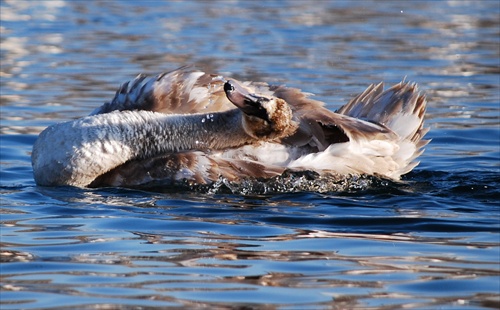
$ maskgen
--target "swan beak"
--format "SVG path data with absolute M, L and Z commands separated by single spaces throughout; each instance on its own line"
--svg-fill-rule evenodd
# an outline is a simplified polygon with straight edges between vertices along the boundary
M 265 97 L 259 96 L 255 94 L 252 94 L 246 89 L 234 81 L 229 80 L 224 83 L 224 90 L 229 101 L 230 101 L 243 112 L 248 115 L 254 116 L 260 118 L 264 120 L 269 121 L 269 115 L 264 104 L 270 101 L 270 99 Z

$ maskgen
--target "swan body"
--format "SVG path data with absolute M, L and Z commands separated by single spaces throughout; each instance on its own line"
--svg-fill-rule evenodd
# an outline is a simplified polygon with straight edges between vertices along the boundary
M 297 89 L 254 82 L 242 82 L 186 68 L 182 68 L 153 77 L 140 75 L 132 81 L 122 84 L 111 101 L 96 109 L 87 117 L 50 126 L 40 134 L 33 148 L 32 161 L 36 184 L 47 186 L 67 185 L 78 186 L 143 186 L 184 182 L 191 184 L 209 184 L 221 179 L 236 182 L 251 178 L 264 179 L 281 175 L 286 171 L 314 171 L 322 175 L 373 175 L 396 180 L 416 166 L 415 161 L 428 141 L 422 139 L 427 130 L 422 127 L 426 104 L 425 97 L 419 94 L 416 85 L 402 82 L 384 91 L 382 83 L 371 86 L 335 112 L 326 109 L 323 103 L 312 99 L 306 94 Z

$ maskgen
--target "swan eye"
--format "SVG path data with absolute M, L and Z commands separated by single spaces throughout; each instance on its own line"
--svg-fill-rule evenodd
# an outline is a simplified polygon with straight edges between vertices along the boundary
M 235 89 L 233 85 L 228 81 L 224 84 L 224 90 L 226 93 L 229 92 L 233 92 Z

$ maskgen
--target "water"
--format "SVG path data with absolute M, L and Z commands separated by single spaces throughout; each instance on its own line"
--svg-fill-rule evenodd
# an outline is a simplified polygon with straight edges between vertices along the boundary
M 2 309 L 134 308 L 305 309 L 475 309 L 500 307 L 500 207 L 500 134 L 499 127 L 500 107 L 500 4 L 496 1 L 350 1 L 343 2 L 277 1 L 171 2 L 149 1 L 7 1 L 1 1 L 1 183 L 1 280 L 0 305 Z M 366 188 L 324 193 L 305 192 L 262 195 L 226 192 L 209 193 L 174 190 L 165 193 L 111 188 L 102 189 L 54 188 L 37 187 L 33 180 L 29 153 L 37 135 L 45 126 L 85 115 L 112 97 L 119 84 L 142 72 L 154 74 L 190 63 L 210 72 L 302 88 L 335 109 L 370 84 L 381 81 L 391 84 L 405 78 L 417 82 L 430 100 L 426 123 L 431 129 L 427 137 L 433 139 L 420 159 L 422 164 L 405 177 L 406 184 L 375 183 Z

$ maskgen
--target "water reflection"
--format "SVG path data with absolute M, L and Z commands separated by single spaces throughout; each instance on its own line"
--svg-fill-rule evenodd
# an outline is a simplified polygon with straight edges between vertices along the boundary
M 190 305 L 194 302 L 210 307 L 220 304 L 205 292 L 227 297 L 238 293 L 238 304 L 252 304 L 256 301 L 243 293 L 248 292 L 260 298 L 260 302 L 272 306 L 300 305 L 363 306 L 375 303 L 388 303 L 395 307 L 400 307 L 409 300 L 414 300 L 414 307 L 440 306 L 451 302 L 497 306 L 495 287 L 488 288 L 484 279 L 498 276 L 500 272 L 494 270 L 494 263 L 446 254 L 440 255 L 427 250 L 422 245 L 422 253 L 393 254 L 405 252 L 405 245 L 414 242 L 456 247 L 460 244 L 441 239 L 416 237 L 407 234 L 385 235 L 338 233 L 302 230 L 291 234 L 256 238 L 244 238 L 238 235 L 224 235 L 205 232 L 198 235 L 176 235 L 133 232 L 127 238 L 77 238 L 79 243 L 90 243 L 82 254 L 68 247 L 70 255 L 46 257 L 42 260 L 48 269 L 51 263 L 58 263 L 59 272 L 47 274 L 34 269 L 18 273 L 16 262 L 34 259 L 31 253 L 17 253 L 17 259 L 2 260 L 13 265 L 4 265 L 4 291 L 26 291 L 43 294 L 53 293 L 91 298 L 112 298 L 123 295 L 128 299 L 144 302 L 142 296 L 172 302 L 178 305 Z M 475 280 L 475 291 L 468 288 L 466 294 L 442 297 L 438 295 L 430 300 L 423 300 L 420 285 L 428 282 L 445 283 L 452 280 L 455 286 L 467 280 Z M 301 301 L 291 299 L 279 302 L 268 300 L 265 291 L 270 292 L 269 288 L 298 288 L 304 291 Z M 383 240 L 390 243 L 394 253 L 386 256 L 374 256 L 364 250 L 372 244 L 369 240 L 375 241 L 374 246 L 381 247 L 379 241 Z M 129 246 L 120 248 L 114 243 L 131 242 L 142 245 L 140 251 L 131 251 Z M 107 243 L 108 251 L 96 253 L 90 244 Z M 323 298 L 313 298 L 308 293 L 309 289 L 323 291 Z M 37 247 L 62 246 L 44 238 L 48 244 L 39 243 Z M 303 240 L 324 239 L 328 242 L 303 242 Z M 1 258 L 10 257 L 14 254 L 4 252 Z M 273 272 L 265 272 L 267 268 L 272 268 Z
M 303 309 L 500 308 L 498 289 L 498 263 L 499 129 L 499 7 L 496 1 L 421 1 L 415 2 L 371 1 L 267 2 L 241 1 L 222 2 L 38 1 L 1 1 L 0 135 L 0 202 L 2 290 L 0 304 L 1 308 L 67 308 L 166 307 L 236 309 Z M 41 188 L 34 185 L 29 154 L 37 133 L 50 124 L 83 116 L 112 97 L 119 84 L 142 72 L 152 74 L 191 63 L 203 69 L 242 79 L 260 80 L 304 89 L 335 109 L 368 85 L 383 80 L 390 84 L 404 78 L 418 82 L 429 98 L 427 124 L 431 127 L 429 144 L 416 171 L 407 176 L 404 184 L 374 184 L 341 192 L 247 195 L 223 193 L 194 193 L 189 189 L 160 192 L 114 189 Z

